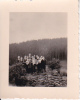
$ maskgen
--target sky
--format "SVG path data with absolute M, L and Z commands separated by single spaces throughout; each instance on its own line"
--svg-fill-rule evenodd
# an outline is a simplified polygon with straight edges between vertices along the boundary
M 10 13 L 10 17 L 9 21 L 10 19 L 9 26 L 10 24 L 9 33 L 9 41 L 10 45 L 12 43 L 18 43 L 27 41 L 32 40 L 44 39 L 48 39 L 49 37 L 49 39 L 58 38 L 67 37 L 67 13 L 63 12 L 12 12 Z

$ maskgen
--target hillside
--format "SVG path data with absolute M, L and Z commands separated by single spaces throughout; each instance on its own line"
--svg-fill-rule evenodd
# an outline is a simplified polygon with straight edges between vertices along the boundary
M 67 38 L 58 38 L 54 39 L 45 39 L 35 40 L 23 42 L 21 43 L 17 43 L 9 44 L 9 63 L 10 65 L 15 63 L 18 55 L 23 57 L 24 55 L 28 55 L 30 53 L 33 55 L 45 56 L 46 60 L 50 61 L 52 58 L 57 58 L 61 60 L 67 60 Z

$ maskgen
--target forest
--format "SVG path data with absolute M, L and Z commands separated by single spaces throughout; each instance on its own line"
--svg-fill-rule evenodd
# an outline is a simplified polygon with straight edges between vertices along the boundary
M 15 43 L 9 44 L 9 65 L 11 65 L 15 63 L 16 63 L 17 57 L 17 56 L 21 56 L 24 57 L 24 56 L 29 54 L 30 52 L 33 56 L 34 55 L 44 56 L 48 62 L 49 61 L 50 61 L 54 58 L 62 60 L 67 60 L 67 38 L 56 38 L 54 39 L 45 39 L 33 40 L 19 43 Z

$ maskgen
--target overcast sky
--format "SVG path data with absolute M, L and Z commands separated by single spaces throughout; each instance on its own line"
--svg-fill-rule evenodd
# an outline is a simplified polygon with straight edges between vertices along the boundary
M 10 15 L 10 38 L 9 43 L 17 43 L 30 40 L 44 39 L 47 38 L 54 38 L 67 37 L 67 13 L 61 13 L 45 12 L 32 12 L 34 13 L 30 12 L 11 12 Z

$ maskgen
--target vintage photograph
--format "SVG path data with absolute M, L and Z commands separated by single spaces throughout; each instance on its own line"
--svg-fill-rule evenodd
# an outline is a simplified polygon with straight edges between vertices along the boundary
M 22 87 L 67 87 L 67 39 L 67 13 L 65 12 L 10 12 L 9 15 L 9 86 Z

